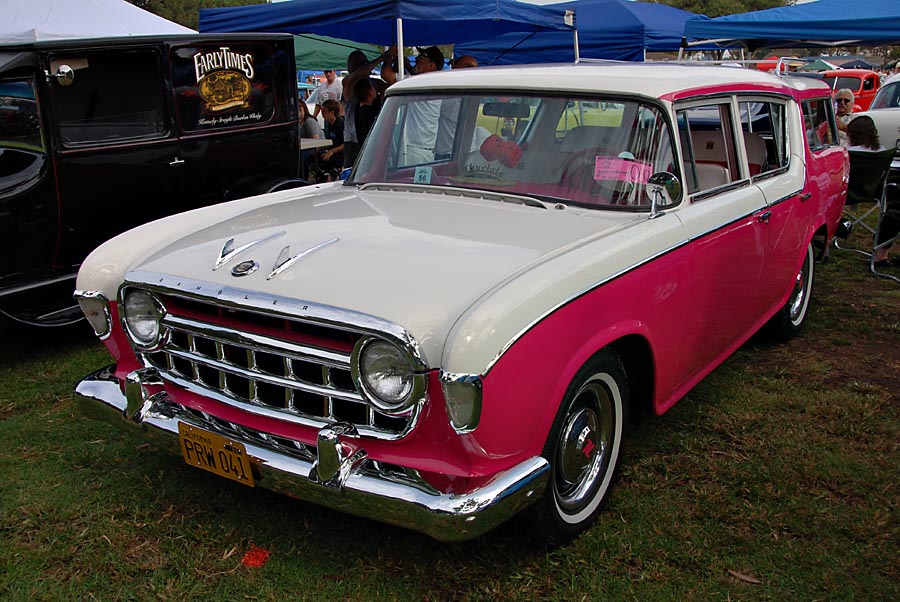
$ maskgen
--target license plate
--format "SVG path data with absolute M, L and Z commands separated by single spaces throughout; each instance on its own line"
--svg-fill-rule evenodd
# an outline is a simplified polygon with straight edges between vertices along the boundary
M 198 467 L 218 475 L 252 487 L 254 483 L 250 460 L 242 443 L 232 441 L 217 434 L 178 422 L 179 436 L 183 457 L 187 464 Z

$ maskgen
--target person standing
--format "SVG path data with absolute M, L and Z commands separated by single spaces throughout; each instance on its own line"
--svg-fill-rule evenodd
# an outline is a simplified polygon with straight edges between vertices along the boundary
M 393 84 L 394 73 L 390 65 L 391 60 L 397 55 L 396 46 L 392 46 L 375 59 L 369 61 L 361 50 L 354 50 L 348 55 L 347 62 L 348 75 L 343 78 L 343 91 L 342 102 L 344 110 L 345 123 L 344 140 L 344 167 L 352 167 L 358 154 L 360 146 L 360 140 L 356 131 L 356 113 L 359 103 L 353 92 L 355 84 L 362 79 L 369 79 L 377 95 L 381 96 L 387 86 L 384 80 L 370 77 L 371 72 L 378 64 L 382 62 L 382 77 L 388 77 Z
M 340 102 L 342 98 L 343 88 L 341 79 L 336 78 L 336 73 L 334 69 L 324 70 L 325 81 L 316 88 L 311 99 L 315 104 L 315 109 L 313 117 L 318 118 L 321 112 L 322 105 L 329 100 L 336 100 Z

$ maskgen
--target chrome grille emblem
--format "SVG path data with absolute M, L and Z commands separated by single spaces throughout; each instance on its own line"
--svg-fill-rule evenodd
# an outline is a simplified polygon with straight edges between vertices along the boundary
M 251 260 L 247 260 L 239 263 L 232 268 L 231 273 L 233 276 L 238 277 L 246 276 L 255 272 L 259 268 L 259 264 L 255 261 Z

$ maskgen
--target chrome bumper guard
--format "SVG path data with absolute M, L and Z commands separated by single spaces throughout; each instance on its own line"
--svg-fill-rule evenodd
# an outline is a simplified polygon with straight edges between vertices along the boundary
M 497 475 L 481 488 L 466 494 L 442 493 L 431 486 L 413 470 L 388 470 L 377 462 L 369 460 L 363 450 L 346 457 L 340 438 L 355 435 L 352 425 L 336 424 L 319 430 L 315 459 L 296 457 L 248 440 L 227 436 L 244 444 L 248 455 L 256 460 L 259 474 L 256 478 L 258 486 L 344 512 L 416 530 L 442 541 L 459 541 L 474 538 L 494 528 L 537 500 L 546 488 L 550 473 L 548 461 L 541 457 L 534 457 Z M 158 373 L 151 368 L 131 372 L 127 375 L 124 396 L 114 373 L 114 365 L 85 377 L 75 389 L 79 410 L 88 417 L 118 425 L 132 425 L 134 432 L 158 446 L 181 455 L 178 422 L 220 433 L 218 426 L 174 403 L 164 391 L 150 395 L 145 387 L 163 384 Z

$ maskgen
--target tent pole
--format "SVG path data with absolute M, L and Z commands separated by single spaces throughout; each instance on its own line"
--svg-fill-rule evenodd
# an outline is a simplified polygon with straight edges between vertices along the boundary
M 402 18 L 398 17 L 396 21 L 397 39 L 397 62 L 398 66 L 397 75 L 397 80 L 399 81 L 404 79 L 405 62 L 403 57 L 405 57 L 404 50 L 403 31 Z

